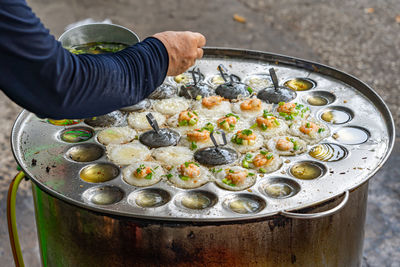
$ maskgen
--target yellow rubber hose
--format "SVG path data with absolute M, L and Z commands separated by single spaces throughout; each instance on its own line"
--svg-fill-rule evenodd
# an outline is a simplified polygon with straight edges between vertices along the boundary
M 8 192 L 7 201 L 7 217 L 9 237 L 15 264 L 18 267 L 25 267 L 22 255 L 18 236 L 16 220 L 16 212 L 15 214 L 16 206 L 16 197 L 18 188 L 20 183 L 25 176 L 25 175 L 21 170 L 14 178 L 10 184 Z

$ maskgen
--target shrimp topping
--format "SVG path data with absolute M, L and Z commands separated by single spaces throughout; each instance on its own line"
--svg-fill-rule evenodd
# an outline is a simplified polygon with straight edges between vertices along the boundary
M 209 109 L 210 109 L 215 106 L 221 104 L 224 98 L 220 96 L 210 96 L 202 99 L 202 105 Z
M 285 113 L 290 115 L 291 113 L 295 112 L 296 104 L 294 103 L 287 102 L 289 103 L 280 102 L 278 107 L 277 110 L 279 112 Z
M 150 179 L 152 178 L 153 170 L 149 167 L 144 166 L 146 165 L 141 164 L 133 173 L 135 177 L 140 178 Z
M 210 137 L 210 132 L 206 129 L 195 129 L 195 130 L 187 132 L 187 136 L 189 141 L 198 142 L 203 142 L 207 141 Z
M 253 98 L 242 102 L 240 105 L 241 110 L 250 111 L 256 111 L 261 110 L 262 106 L 262 103 L 260 99 L 256 98 Z
M 237 123 L 237 121 L 239 118 L 238 116 L 231 113 L 229 113 L 223 117 L 219 119 L 218 118 L 217 124 L 219 127 L 227 131 L 230 131 L 234 129 Z
M 315 123 L 311 122 L 304 122 L 300 127 L 299 129 L 302 133 L 307 134 L 309 135 L 314 133 L 318 131 L 319 129 L 319 128 Z
M 283 139 L 279 139 L 276 144 L 276 148 L 279 150 L 284 151 L 288 151 L 293 149 L 294 147 L 294 143 L 289 140 Z
M 248 172 L 245 170 L 236 170 L 226 169 L 225 172 L 226 172 L 225 181 L 230 181 L 230 183 L 234 185 L 238 185 L 243 184 L 245 180 L 248 175 Z
M 253 163 L 255 167 L 267 166 L 268 165 L 272 162 L 274 158 L 272 154 L 265 151 L 261 151 L 261 153 L 256 155 L 253 160 Z
M 200 167 L 199 167 L 197 163 L 193 162 L 185 162 L 185 163 L 179 166 L 178 169 L 181 175 L 181 179 L 184 180 L 185 177 L 194 178 L 199 177 L 201 173 Z
M 269 116 L 265 117 L 264 116 L 260 116 L 256 118 L 256 122 L 259 127 L 263 129 L 261 130 L 265 130 L 269 128 L 274 128 L 280 125 L 280 124 L 277 120 L 277 118 L 273 116 Z
M 192 126 L 196 124 L 197 124 L 198 120 L 199 120 L 198 115 L 195 111 L 183 111 L 179 114 L 178 121 L 179 126 Z
M 245 130 L 238 131 L 232 138 L 231 141 L 236 144 L 241 145 L 254 145 L 257 137 L 253 132 L 253 131 L 249 129 L 245 129 Z

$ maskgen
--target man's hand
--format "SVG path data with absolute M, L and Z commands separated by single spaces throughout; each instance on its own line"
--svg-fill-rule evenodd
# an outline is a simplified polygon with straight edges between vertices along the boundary
M 153 37 L 157 38 L 163 43 L 167 50 L 169 57 L 169 65 L 167 75 L 174 76 L 182 73 L 194 64 L 196 59 L 200 59 L 203 55 L 203 51 L 202 47 L 205 45 L 206 41 L 205 37 L 201 33 L 187 32 L 181 32 L 165 31 L 167 32 L 156 33 Z

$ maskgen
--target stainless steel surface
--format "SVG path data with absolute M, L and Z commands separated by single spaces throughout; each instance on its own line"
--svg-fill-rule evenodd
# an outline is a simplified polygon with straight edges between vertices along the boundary
M 272 267 L 283 266 L 325 266 L 329 267 L 344 266 L 348 267 L 361 265 L 368 182 L 349 193 L 348 204 L 338 212 L 328 217 L 308 220 L 292 219 L 277 215 L 255 220 L 232 223 L 228 222 L 215 223 L 175 222 L 158 221 L 107 215 L 74 206 L 48 194 L 33 184 L 33 194 L 42 262 L 43 266 L 147 266 L 180 267 L 207 266 L 211 267 L 254 266 Z M 318 205 L 299 211 L 303 213 L 317 213 L 336 207 L 342 200 L 342 196 Z
M 307 154 L 284 158 L 288 160 L 281 169 L 271 174 L 260 176 L 257 182 L 247 193 L 261 198 L 268 205 L 256 214 L 238 214 L 227 209 L 221 204 L 233 193 L 222 189 L 210 182 L 199 189 L 211 192 L 218 196 L 218 202 L 213 206 L 204 210 L 191 210 L 175 205 L 174 197 L 185 190 L 174 187 L 163 181 L 151 187 L 164 189 L 170 193 L 172 199 L 166 204 L 156 208 L 142 208 L 128 201 L 129 196 L 139 189 L 123 182 L 121 175 L 101 185 L 119 187 L 124 193 L 124 199 L 112 205 L 98 205 L 85 203 L 82 196 L 86 190 L 99 185 L 82 181 L 79 177 L 80 170 L 89 163 L 72 163 L 64 158 L 65 153 L 72 145 L 59 140 L 59 133 L 65 128 L 50 124 L 25 111 L 20 115 L 15 124 L 12 135 L 13 150 L 16 158 L 23 169 L 41 188 L 52 195 L 71 203 L 89 209 L 110 214 L 161 220 L 208 222 L 249 220 L 274 215 L 280 212 L 295 210 L 325 202 L 364 183 L 375 173 L 386 160 L 393 146 L 394 136 L 394 124 L 390 113 L 384 103 L 371 88 L 355 78 L 331 68 L 315 63 L 273 54 L 251 51 L 209 48 L 204 59 L 197 63 L 206 78 L 216 74 L 217 66 L 222 63 L 230 68 L 243 79 L 247 75 L 266 72 L 272 65 L 276 70 L 281 82 L 294 77 L 304 77 L 314 80 L 318 86 L 309 91 L 298 92 L 298 96 L 295 101 L 306 104 L 303 97 L 314 90 L 332 92 L 336 97 L 335 101 L 326 106 L 309 106 L 313 114 L 318 115 L 321 110 L 332 105 L 346 107 L 354 111 L 354 118 L 346 124 L 329 126 L 333 133 L 345 126 L 365 127 L 371 134 L 367 142 L 357 145 L 343 145 L 350 151 L 346 160 L 322 163 L 328 170 L 324 176 L 314 180 L 300 180 L 291 176 L 289 170 L 294 163 L 314 159 Z M 277 176 L 295 180 L 300 186 L 300 191 L 292 197 L 278 199 L 269 197 L 259 189 L 259 185 Z M 103 157 L 91 163 L 108 162 L 104 155 Z M 336 143 L 335 138 L 329 137 L 326 142 Z M 37 166 L 31 166 L 32 158 L 37 161 Z M 95 137 L 86 143 L 98 143 Z
M 140 41 L 138 36 L 133 32 L 127 28 L 122 26 L 113 24 L 97 23 L 93 23 L 91 24 L 87 24 L 75 27 L 65 32 L 60 36 L 59 40 L 62 44 L 62 46 L 67 48 L 72 46 L 85 44 L 93 42 L 107 42 L 120 43 L 128 45 L 132 45 Z

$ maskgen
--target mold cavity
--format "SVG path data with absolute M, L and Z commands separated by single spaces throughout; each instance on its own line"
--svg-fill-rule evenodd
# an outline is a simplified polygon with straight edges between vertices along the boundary
M 72 128 L 66 129 L 61 132 L 60 139 L 65 142 L 72 143 L 77 143 L 86 141 L 92 138 L 93 136 L 93 130 L 87 127 L 76 127 Z
M 316 91 L 307 95 L 305 99 L 308 104 L 314 106 L 322 106 L 327 105 L 335 101 L 336 98 L 334 94 L 324 91 Z
M 83 120 L 79 120 L 75 119 L 75 120 L 70 119 L 66 119 L 58 120 L 48 119 L 47 122 L 54 125 L 59 126 L 65 126 L 74 125 L 79 123 Z
M 320 115 L 321 119 L 329 123 L 336 124 L 341 124 L 349 122 L 354 117 L 354 113 L 349 109 L 344 107 L 336 106 L 335 107 L 331 107 L 324 110 Z
M 100 183 L 108 181 L 113 179 L 119 175 L 119 168 L 111 164 L 105 163 L 101 163 L 99 164 L 95 164 L 89 165 L 82 169 L 80 173 L 80 178 L 85 181 L 87 182 L 94 183 Z
M 267 74 L 256 74 L 247 77 L 244 79 L 244 83 L 249 85 L 252 89 L 256 90 L 260 90 L 271 86 L 272 84 L 270 76 Z
M 369 138 L 370 137 L 370 133 L 366 129 L 359 127 L 344 127 L 340 129 L 335 133 L 331 136 L 337 141 L 343 144 L 353 145 L 365 143 Z
M 290 179 L 286 178 L 272 178 L 265 182 L 261 185 L 261 192 L 265 193 L 268 196 L 272 198 L 279 198 L 277 199 L 291 197 L 297 194 L 300 190 L 300 185 L 296 182 Z
M 177 203 L 180 204 L 185 207 L 191 209 L 199 210 L 208 208 L 213 206 L 217 201 L 217 197 L 213 194 L 209 192 L 205 191 L 199 191 L 195 190 L 197 191 L 193 191 L 180 195 L 177 199 Z
M 69 149 L 66 154 L 68 158 L 74 161 L 79 162 L 89 162 L 94 161 L 102 157 L 104 152 L 103 148 L 97 145 L 93 144 L 84 144 L 80 145 L 77 145 Z
M 101 116 L 89 118 L 85 119 L 84 122 L 89 125 L 93 127 L 108 127 L 119 126 L 123 124 L 125 122 L 126 116 L 125 114 L 118 110 Z
M 293 165 L 290 169 L 290 173 L 295 177 L 299 179 L 306 180 L 310 180 L 318 178 L 322 176 L 326 173 L 326 167 L 323 165 L 317 162 L 309 161 L 302 161 L 304 162 L 299 162 Z
M 91 188 L 85 191 L 82 196 L 85 202 L 90 203 L 92 203 L 98 205 L 108 205 L 113 204 L 118 202 L 124 197 L 124 193 L 120 188 L 113 186 L 100 186 L 102 187 L 97 187 Z
M 230 210 L 236 213 L 242 214 L 246 214 L 257 213 L 264 209 L 266 205 L 266 202 L 261 198 L 257 196 L 249 194 L 240 194 L 236 195 L 233 195 L 227 198 L 224 202 L 224 206 Z
M 138 206 L 145 208 L 149 208 L 162 206 L 163 205 L 170 201 L 171 197 L 169 193 L 165 190 L 152 188 L 153 189 L 147 189 L 141 190 L 138 192 L 133 193 L 132 197 L 128 197 L 128 201 L 131 205 L 134 201 Z
M 226 82 L 220 74 L 215 74 L 208 79 L 208 83 L 213 86 L 215 87 L 216 86 L 221 85 L 225 83 L 227 83 Z M 236 76 L 238 75 L 231 75 L 233 81 L 235 82 L 239 82 L 241 81 L 240 77 Z M 228 77 L 226 77 L 229 82 L 230 80 L 230 78 Z
M 285 86 L 295 91 L 304 91 L 309 90 L 315 87 L 316 85 L 316 84 L 313 80 L 306 78 L 295 78 L 285 82 L 284 85 Z
M 341 160 L 347 157 L 348 153 L 347 149 L 344 147 L 340 145 L 332 143 L 323 143 L 315 146 L 310 150 L 309 155 L 314 158 L 321 161 L 329 162 L 333 162 Z

